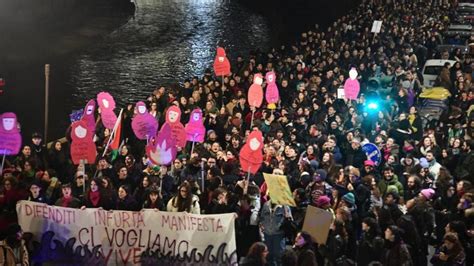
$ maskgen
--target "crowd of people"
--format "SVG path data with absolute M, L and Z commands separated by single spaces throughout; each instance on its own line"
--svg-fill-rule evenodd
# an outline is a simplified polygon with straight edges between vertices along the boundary
M 177 157 L 170 166 L 156 166 L 149 162 L 144 149 L 146 142 L 138 140 L 130 127 L 135 105 L 129 104 L 124 113 L 122 131 L 123 141 L 117 155 L 108 151 L 93 164 L 74 166 L 70 158 L 68 144 L 58 141 L 46 148 L 39 133 L 34 135 L 17 156 L 7 158 L 2 175 L 2 188 L 0 198 L 1 226 L 5 241 L 1 248 L 18 249 L 20 241 L 15 206 L 22 199 L 71 208 L 96 208 L 137 211 L 143 208 L 199 214 L 237 213 L 236 226 L 237 251 L 242 265 L 393 265 L 473 265 L 474 223 L 474 187 L 474 115 L 469 111 L 473 100 L 473 62 L 470 55 L 454 49 L 448 56 L 457 63 L 444 67 L 436 82 L 450 91 L 451 95 L 446 101 L 449 107 L 439 118 L 428 123 L 418 114 L 421 103 L 422 77 L 420 70 L 426 60 L 442 56 L 436 49 L 452 16 L 453 6 L 409 0 L 399 2 L 366 1 L 346 16 L 341 17 L 325 30 L 317 26 L 301 35 L 295 43 L 265 52 L 258 51 L 232 60 L 232 75 L 215 78 L 210 70 L 202 76 L 186 80 L 180 88 L 158 87 L 147 99 L 148 111 L 163 125 L 165 111 L 174 104 L 182 110 L 181 122 L 185 125 L 193 108 L 203 109 L 206 137 L 204 143 L 196 143 L 191 154 L 191 143 L 179 151 Z M 247 102 L 247 92 L 256 73 L 264 74 L 273 70 L 277 75 L 280 100 L 275 110 L 250 107 Z M 249 133 L 257 128 L 264 133 L 264 160 L 259 172 L 249 178 L 239 165 L 239 152 Z M 326 243 L 316 243 L 308 232 L 301 231 L 306 209 L 310 204 L 330 212 L 334 218 Z M 284 206 L 273 203 L 261 173 L 285 174 L 297 206 Z M 351 67 L 357 68 L 361 91 L 356 102 L 338 98 L 337 91 L 343 84 Z M 367 109 L 367 95 L 374 95 L 368 81 L 378 75 L 391 79 L 390 86 L 377 95 L 378 109 Z M 98 120 L 95 139 L 98 151 L 101 155 L 111 134 Z M 368 142 L 376 144 L 381 152 L 381 162 L 369 160 L 361 147 Z M 375 35 L 369 31 L 374 20 L 383 20 L 382 31 Z M 24 261 L 25 251 L 15 253 L 17 263 Z M 434 254 L 429 254 L 430 245 L 435 248 Z

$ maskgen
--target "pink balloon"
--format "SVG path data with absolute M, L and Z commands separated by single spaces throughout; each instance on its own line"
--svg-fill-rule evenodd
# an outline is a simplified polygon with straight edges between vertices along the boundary
M 169 107 L 166 113 L 166 122 L 171 128 L 172 132 L 172 136 L 175 141 L 177 146 L 181 148 L 185 147 L 186 143 L 186 133 L 183 125 L 180 121 L 181 117 L 181 111 L 179 107 L 173 105 L 173 106 Z
M 71 137 L 72 141 L 71 146 L 71 157 L 74 164 L 79 165 L 81 160 L 87 160 L 88 163 L 94 163 L 97 155 L 95 142 L 94 144 L 93 140 L 93 136 L 92 132 L 88 129 L 87 124 L 85 121 L 80 120 L 72 123 L 71 128 Z
M 115 102 L 113 98 L 109 93 L 105 92 L 102 92 L 97 95 L 97 101 L 101 111 L 101 119 L 104 126 L 105 127 L 109 129 L 113 129 L 117 119 L 117 117 L 114 112 L 115 106 Z
M 94 100 L 90 100 L 85 107 L 83 115 L 81 119 L 85 121 L 90 132 L 95 133 L 96 122 L 95 115 L 96 104 Z
M 135 116 L 132 121 L 132 128 L 137 138 L 143 140 L 155 136 L 158 128 L 158 123 L 156 119 L 149 113 L 144 102 L 140 101 L 136 103 L 136 110 L 137 112 Z
M 262 88 L 263 78 L 261 74 L 258 73 L 254 75 L 253 83 L 250 87 L 248 93 L 248 101 L 250 106 L 259 107 L 261 106 L 263 99 L 263 90 Z
M 352 100 L 356 100 L 358 96 L 360 89 L 360 85 L 356 78 L 353 80 L 349 78 L 349 79 L 346 80 L 344 86 L 344 95 L 346 99 Z
M 242 148 L 239 155 L 240 162 L 243 172 L 249 172 L 255 174 L 259 169 L 263 161 L 263 156 L 262 151 L 264 146 L 262 132 L 257 129 L 257 130 L 252 131 L 248 137 L 246 142 Z
M 268 104 L 276 104 L 279 100 L 279 93 L 278 88 L 276 82 L 276 74 L 272 71 L 266 73 L 265 79 L 267 83 L 266 92 L 265 97 Z
M 5 155 L 15 155 L 19 153 L 21 146 L 22 142 L 21 133 L 20 135 L 19 125 L 17 121 L 17 116 L 11 112 L 7 112 L 0 115 L 0 154 Z
M 205 134 L 205 128 L 203 124 L 203 115 L 201 109 L 194 109 L 191 114 L 190 117 L 189 122 L 187 123 L 185 127 L 186 135 L 186 139 L 189 141 L 196 142 L 200 142 L 200 143 L 204 142 Z
M 171 128 L 167 122 L 162 127 L 156 138 L 151 140 L 147 146 L 146 151 L 147 155 L 152 162 L 157 165 L 168 165 L 172 163 L 176 157 L 177 153 L 176 144 L 172 136 L 172 132 Z

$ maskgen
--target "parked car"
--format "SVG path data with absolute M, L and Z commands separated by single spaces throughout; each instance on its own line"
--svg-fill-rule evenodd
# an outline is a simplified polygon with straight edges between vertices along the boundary
M 438 77 L 443 67 L 446 62 L 450 62 L 451 66 L 457 61 L 452 60 L 440 59 L 429 59 L 431 60 L 427 60 L 424 66 L 422 71 L 423 81 L 423 86 L 428 87 L 433 87 L 435 83 L 436 78 Z

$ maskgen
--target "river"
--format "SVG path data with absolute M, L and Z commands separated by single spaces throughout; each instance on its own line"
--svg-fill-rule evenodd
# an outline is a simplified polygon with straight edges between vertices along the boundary
M 44 107 L 44 63 L 51 63 L 49 133 L 48 140 L 62 137 L 69 123 L 69 113 L 73 110 L 81 108 L 100 91 L 109 91 L 115 98 L 118 106 L 122 107 L 127 103 L 145 99 L 155 87 L 180 82 L 193 76 L 201 76 L 206 68 L 210 68 L 214 59 L 216 46 L 219 44 L 225 47 L 231 60 L 239 54 L 246 55 L 257 48 L 266 50 L 282 41 L 280 32 L 286 32 L 282 25 L 275 26 L 267 16 L 239 3 L 231 0 L 137 0 L 138 7 L 134 16 L 111 32 L 98 37 L 78 48 L 64 53 L 45 52 L 47 48 L 36 49 L 24 48 L 35 60 L 23 60 L 9 68 L 3 66 L 4 71 L 0 73 L 6 79 L 8 87 L 0 98 L 0 112 L 12 111 L 18 114 L 25 140 L 35 131 L 43 132 Z M 37 37 L 37 42 L 51 44 L 56 51 L 80 43 L 97 30 L 108 18 L 104 17 L 81 27 L 78 37 L 73 34 L 64 41 L 64 37 Z

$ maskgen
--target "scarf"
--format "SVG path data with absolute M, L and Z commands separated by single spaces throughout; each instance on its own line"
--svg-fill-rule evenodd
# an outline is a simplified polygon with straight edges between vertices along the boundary
M 94 191 L 90 191 L 89 196 L 89 198 L 93 206 L 96 207 L 98 205 L 100 198 L 100 192 L 98 191 L 92 192 Z
M 73 197 L 72 196 L 70 197 L 63 197 L 62 207 L 68 207 L 69 203 L 72 201 Z

